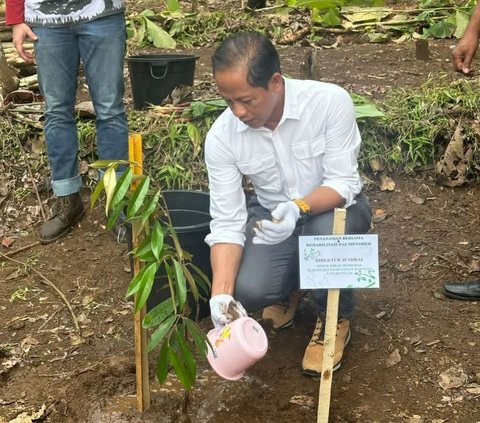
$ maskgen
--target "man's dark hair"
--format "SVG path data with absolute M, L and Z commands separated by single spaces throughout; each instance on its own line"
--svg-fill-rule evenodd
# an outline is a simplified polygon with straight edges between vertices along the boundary
M 274 73 L 281 72 L 280 62 L 278 53 L 272 43 L 268 38 L 261 34 L 253 32 L 239 32 L 225 39 L 217 49 L 212 57 L 212 68 L 214 76 L 219 71 L 230 69 L 237 69 L 242 66 L 247 67 L 247 82 L 254 87 L 261 87 L 268 90 L 268 83 Z

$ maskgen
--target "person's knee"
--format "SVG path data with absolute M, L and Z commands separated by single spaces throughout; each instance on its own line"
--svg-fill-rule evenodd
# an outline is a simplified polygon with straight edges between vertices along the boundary
M 265 295 L 266 294 L 261 284 L 256 284 L 251 281 L 243 284 L 241 280 L 237 280 L 234 296 L 235 299 L 241 302 L 241 304 L 245 307 L 247 311 L 252 312 L 256 311 L 262 307 L 261 305 L 264 301 Z
M 250 312 L 254 312 L 270 305 L 283 302 L 289 290 L 286 283 L 272 284 L 272 275 L 265 275 L 262 277 L 260 274 L 256 275 L 250 275 L 246 278 L 241 277 L 237 278 L 234 296 L 236 300 L 240 301 L 245 308 Z M 272 288 L 275 285 L 277 289 Z

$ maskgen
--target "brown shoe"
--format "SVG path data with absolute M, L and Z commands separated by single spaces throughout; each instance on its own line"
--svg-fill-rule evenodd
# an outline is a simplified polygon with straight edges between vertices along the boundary
M 273 329 L 281 329 L 286 328 L 292 324 L 297 310 L 298 305 L 300 301 L 304 294 L 301 290 L 297 290 L 292 291 L 287 300 L 284 304 L 275 304 L 271 306 L 264 308 L 262 316 L 262 320 L 271 320 Z
M 74 224 L 81 220 L 84 214 L 84 206 L 81 197 L 79 193 L 58 197 L 53 209 L 54 210 L 53 215 L 48 221 L 44 223 L 40 230 L 40 239 L 42 243 L 51 243 L 62 237 L 70 231 Z
M 311 339 L 305 351 L 302 363 L 303 373 L 312 376 L 320 376 L 322 371 L 324 347 L 323 342 L 324 334 L 322 330 L 322 321 L 318 319 Z M 351 333 L 349 325 L 349 320 L 340 320 L 337 325 L 333 371 L 337 370 L 341 365 L 344 348 L 348 343 L 351 337 Z

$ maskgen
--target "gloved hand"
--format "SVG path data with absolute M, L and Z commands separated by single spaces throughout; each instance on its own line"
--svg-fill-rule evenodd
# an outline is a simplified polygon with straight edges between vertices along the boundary
M 244 317 L 248 316 L 246 311 L 240 302 L 234 300 L 232 296 L 225 294 L 219 294 L 212 297 L 209 302 L 210 307 L 211 319 L 215 327 L 218 328 L 223 326 L 233 321 L 240 317 Z
M 293 233 L 300 214 L 300 209 L 293 201 L 289 201 L 278 204 L 276 208 L 272 212 L 272 221 L 264 220 L 257 222 L 257 226 L 254 230 L 255 235 L 252 241 L 255 244 L 262 244 L 271 245 L 279 243 L 285 240 Z

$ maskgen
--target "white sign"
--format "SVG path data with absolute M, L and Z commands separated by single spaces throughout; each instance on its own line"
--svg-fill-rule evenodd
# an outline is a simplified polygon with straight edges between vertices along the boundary
M 300 288 L 305 289 L 357 288 L 379 288 L 378 241 L 378 235 L 374 234 L 362 235 L 299 236 Z

